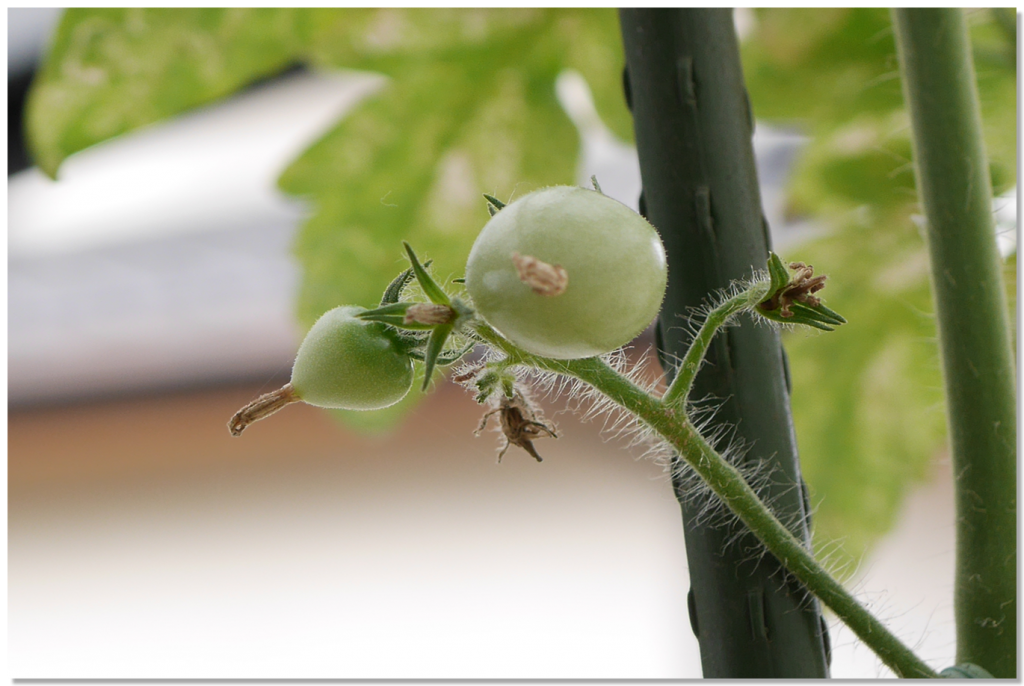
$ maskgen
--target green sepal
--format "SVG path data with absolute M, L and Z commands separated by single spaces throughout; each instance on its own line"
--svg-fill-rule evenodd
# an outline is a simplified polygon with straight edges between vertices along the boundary
M 493 392 L 500 387 L 503 394 L 509 399 L 513 398 L 515 391 L 515 376 L 507 371 L 492 368 L 478 377 L 475 385 L 479 391 L 475 398 L 478 403 L 482 404 L 486 402 Z
M 475 348 L 476 344 L 474 341 L 467 344 L 467 345 L 460 349 L 455 351 L 450 351 L 445 354 L 439 355 L 437 362 L 437 366 L 448 366 L 458 361 L 465 355 L 470 352 Z
M 473 318 L 475 314 L 474 309 L 458 298 L 454 298 L 451 302 L 450 306 L 455 313 L 456 317 L 454 321 L 460 328 L 460 330 L 466 330 L 461 325 Z
M 410 267 L 398 275 L 388 286 L 385 291 L 380 302 L 381 306 L 389 304 L 396 303 L 400 300 L 401 293 L 414 275 L 413 269 Z M 424 265 L 425 269 L 431 265 L 432 260 L 428 260 Z
M 845 322 L 835 322 L 829 317 L 822 316 L 816 309 L 800 303 L 790 303 L 791 317 L 782 317 L 780 308 L 769 310 L 762 309 L 759 304 L 756 310 L 762 317 L 785 324 L 810 326 L 825 331 L 835 331 L 834 326 Z
M 426 346 L 424 362 L 425 366 L 424 379 L 422 390 L 426 391 L 430 382 L 434 368 L 437 363 L 438 358 L 447 340 L 454 328 L 454 324 L 450 322 L 435 327 L 431 333 Z
M 427 337 L 421 333 L 408 333 L 401 331 L 396 331 L 396 343 L 401 351 L 412 358 L 422 360 L 422 355 L 419 351 L 426 343 Z
M 819 304 L 815 309 L 822 314 L 832 318 L 837 325 L 847 323 L 847 320 L 841 315 L 827 307 L 823 304 Z
M 799 316 L 793 316 L 795 317 L 778 320 L 786 323 L 804 325 L 824 331 L 829 332 L 835 331 L 834 327 L 822 323 L 816 320 Z
M 502 389 L 505 397 L 511 400 L 515 394 L 515 376 L 506 373 L 501 376 Z
M 402 329 L 414 331 L 431 330 L 435 325 L 413 322 L 405 323 L 405 315 L 409 307 L 417 303 L 401 302 L 388 304 L 372 310 L 368 310 L 357 314 L 356 317 L 363 320 L 381 322 Z
M 478 377 L 475 384 L 478 390 L 475 399 L 477 403 L 481 404 L 485 403 L 492 393 L 499 381 L 499 373 L 491 369 Z
M 424 331 L 432 329 L 434 325 L 417 323 L 405 323 L 403 316 L 393 315 L 379 315 L 371 317 L 363 317 L 370 321 L 375 321 L 387 324 L 396 328 L 412 331 Z
M 426 296 L 435 304 L 450 305 L 451 303 L 447 295 L 426 271 L 419 262 L 413 250 L 407 241 L 403 241 L 403 245 L 406 250 L 416 277 Z
M 846 323 L 845 319 L 821 305 L 813 306 L 798 302 L 790 303 L 790 311 L 797 316 L 804 316 L 828 324 L 837 326 Z
M 770 282 L 763 299 L 755 306 L 755 311 L 764 318 L 785 324 L 804 325 L 826 331 L 835 331 L 834 327 L 846 323 L 846 319 L 823 304 L 812 305 L 797 300 L 784 292 L 793 284 L 790 270 L 776 253 L 770 252 L 767 266 Z M 792 316 L 782 316 L 783 304 L 788 299 L 788 310 Z
M 779 256 L 773 252 L 769 252 L 768 269 L 771 281 L 766 300 L 770 299 L 789 284 L 790 278 L 790 272 Z
M 812 320 L 822 324 L 835 327 L 846 322 L 840 321 L 814 307 L 801 303 L 797 302 L 790 304 L 790 310 L 796 319 L 803 319 Z
M 506 205 L 504 203 L 495 197 L 488 194 L 483 194 L 483 197 L 488 201 L 488 211 L 492 217 Z
M 449 366 L 456 362 L 475 347 L 476 343 L 472 342 L 458 351 L 453 350 L 438 355 L 435 362 L 436 367 L 442 367 Z M 414 359 L 425 362 L 426 358 L 425 354 L 412 348 L 407 354 Z

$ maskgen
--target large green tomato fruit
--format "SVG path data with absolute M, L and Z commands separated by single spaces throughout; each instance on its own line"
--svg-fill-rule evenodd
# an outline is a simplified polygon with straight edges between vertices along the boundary
M 309 331 L 298 350 L 292 371 L 291 384 L 297 396 L 308 404 L 328 408 L 358 410 L 380 409 L 395 404 L 407 394 L 413 383 L 412 360 L 401 349 L 396 335 L 383 324 L 356 319 L 354 315 L 365 309 L 357 306 L 345 306 L 330 310 L 320 317 Z
M 491 218 L 478 237 L 470 253 L 466 270 L 466 286 L 478 314 L 513 343 L 532 353 L 558 359 L 574 359 L 606 353 L 627 344 L 651 322 L 660 310 L 667 282 L 667 267 L 664 247 L 656 230 L 639 214 L 599 192 L 578 187 L 558 186 L 537 190 L 503 207 Z M 531 259 L 543 262 L 540 280 L 532 282 L 523 272 L 534 264 Z

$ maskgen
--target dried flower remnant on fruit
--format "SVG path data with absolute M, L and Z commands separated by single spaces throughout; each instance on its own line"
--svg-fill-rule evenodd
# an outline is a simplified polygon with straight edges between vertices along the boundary
M 812 295 L 825 287 L 826 275 L 813 276 L 813 266 L 798 262 L 789 263 L 789 268 L 796 271 L 789 284 L 761 306 L 766 310 L 773 310 L 781 308 L 780 315 L 785 318 L 789 318 L 793 316 L 790 306 L 795 302 L 804 303 L 812 307 L 816 307 L 821 304 L 820 298 Z
M 409 307 L 404 316 L 403 322 L 407 324 L 416 323 L 430 325 L 436 325 L 448 323 L 454 319 L 455 314 L 453 309 L 446 305 L 430 303 L 418 303 Z
M 521 393 L 517 389 L 511 399 L 502 394 L 499 407 L 486 413 L 482 418 L 480 424 L 474 434 L 478 435 L 483 431 L 492 415 L 499 413 L 501 428 L 507 442 L 498 454 L 498 463 L 510 446 L 515 445 L 522 448 L 539 462 L 543 460 L 533 445 L 533 440 L 545 436 L 556 438 L 555 428 L 544 421 Z
M 536 293 L 543 296 L 551 297 L 560 295 L 566 290 L 568 282 L 568 275 L 565 269 L 560 265 L 552 265 L 531 256 L 513 252 L 512 259 L 520 279 L 529 286 Z
M 260 396 L 242 408 L 233 416 L 228 425 L 232 435 L 238 437 L 252 423 L 269 416 L 289 404 L 301 401 L 290 383 L 277 390 Z

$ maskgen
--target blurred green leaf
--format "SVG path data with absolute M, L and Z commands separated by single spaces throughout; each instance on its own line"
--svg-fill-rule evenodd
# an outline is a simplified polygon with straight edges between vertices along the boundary
M 438 67 L 420 66 L 404 80 L 392 82 L 386 91 L 341 123 L 338 128 L 314 146 L 283 174 L 280 185 L 288 192 L 310 198 L 318 211 L 302 230 L 295 249 L 306 270 L 299 310 L 301 319 L 310 321 L 344 297 L 353 302 L 374 302 L 391 274 L 406 265 L 401 242 L 408 239 L 422 255 L 434 260 L 434 271 L 443 281 L 462 276 L 471 243 L 489 217 L 482 194 L 487 191 L 505 198 L 554 183 L 572 181 L 577 147 L 576 133 L 557 105 L 552 89 L 534 87 L 519 70 L 483 70 L 475 76 Z M 556 133 L 541 146 L 534 145 L 536 129 Z
M 745 77 L 756 117 L 796 128 L 809 136 L 809 143 L 794 172 L 789 203 L 790 214 L 823 216 L 830 221 L 867 203 L 875 213 L 894 211 L 916 200 L 910 154 L 909 119 L 904 108 L 889 10 L 882 8 L 836 8 L 814 9 L 760 9 L 754 30 L 742 46 Z M 990 10 L 968 12 L 994 190 L 998 195 L 1016 182 L 1016 64 L 1005 58 L 1008 36 Z
M 851 571 L 872 541 L 890 528 L 913 481 L 922 479 L 945 442 L 943 394 L 928 275 L 928 251 L 907 218 L 901 222 L 849 223 L 823 239 L 794 251 L 793 258 L 818 265 L 831 265 L 828 286 L 820 293 L 828 306 L 843 312 L 849 323 L 826 336 L 794 332 L 785 336 L 793 384 L 792 407 L 799 440 L 802 469 L 818 508 L 814 519 L 816 547 L 828 551 L 836 564 Z
M 807 262 L 830 274 L 829 286 L 821 293 L 828 305 L 846 315 L 849 324 L 826 336 L 793 332 L 785 337 L 793 382 L 793 409 L 803 470 L 816 504 L 815 545 L 851 571 L 872 541 L 890 528 L 913 481 L 926 477 L 932 460 L 944 450 L 946 441 L 942 384 L 930 289 L 927 249 L 910 216 L 918 211 L 911 155 L 909 119 L 904 108 L 889 10 L 872 8 L 820 10 L 776 9 L 758 11 L 756 27 L 743 46 L 744 70 L 756 117 L 800 129 L 810 137 L 789 184 L 788 213 L 811 218 L 829 233 L 783 257 Z M 1009 35 L 988 10 L 969 12 L 991 170 L 997 193 L 1016 183 L 1016 63 L 1006 59 Z
M 71 9 L 64 13 L 27 103 L 26 128 L 32 153 L 38 166 L 53 178 L 65 157 L 99 142 L 225 96 L 257 78 L 279 71 L 296 53 L 295 11 L 282 9 L 119 9 Z
M 375 305 L 393 275 L 406 266 L 400 242 L 409 239 L 424 256 L 435 259 L 434 271 L 443 282 L 462 276 L 471 243 L 488 218 L 483 192 L 507 199 L 542 186 L 574 182 L 579 143 L 577 133 L 555 98 L 554 79 L 566 68 L 576 69 L 589 80 L 598 111 L 618 135 L 631 141 L 632 124 L 622 96 L 621 73 L 623 61 L 617 14 L 613 9 L 323 9 L 233 10 L 69 10 L 61 22 L 49 57 L 32 94 L 28 120 L 33 149 L 40 166 L 52 175 L 66 156 L 104 140 L 221 97 L 294 61 L 325 69 L 356 69 L 386 74 L 387 84 L 297 159 L 281 176 L 281 188 L 310 202 L 313 210 L 294 246 L 304 271 L 297 309 L 303 324 L 311 324 L 321 313 L 340 304 Z M 416 400 L 411 399 L 369 420 L 364 413 L 348 413 L 362 426 L 387 424 Z

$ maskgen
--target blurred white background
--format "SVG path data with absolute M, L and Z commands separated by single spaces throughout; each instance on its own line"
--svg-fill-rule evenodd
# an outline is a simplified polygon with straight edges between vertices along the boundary
M 544 464 L 512 451 L 495 467 L 492 434 L 473 439 L 478 409 L 462 391 L 445 386 L 392 436 L 373 440 L 348 432 L 311 407 L 291 408 L 238 441 L 224 427 L 233 410 L 286 375 L 300 334 L 290 314 L 299 275 L 288 248 L 306 210 L 273 186 L 281 169 L 340 115 L 385 82 L 373 77 L 295 71 L 216 105 L 78 153 L 66 162 L 56 183 L 31 167 L 11 174 L 8 181 L 9 644 L 13 676 L 20 678 L 699 678 L 699 655 L 686 612 L 687 572 L 679 511 L 668 481 L 653 464 L 638 462 L 566 413 L 557 418 L 565 438 L 538 444 Z M 860 566 L 852 586 L 936 669 L 952 664 L 953 510 L 949 469 L 940 466 L 932 481 L 909 499 L 899 525 Z M 580 181 L 596 173 L 605 192 L 635 207 L 639 184 L 635 151 L 614 139 L 593 113 L 585 83 L 568 73 L 558 83 L 559 96 L 583 135 Z M 783 184 L 801 138 L 758 124 L 755 141 L 766 210 L 779 249 L 814 234 L 814 226 L 787 224 L 781 215 Z M 9 84 L 30 70 L 59 12 L 9 9 Z M 832 620 L 833 677 L 889 676 L 872 654 Z

